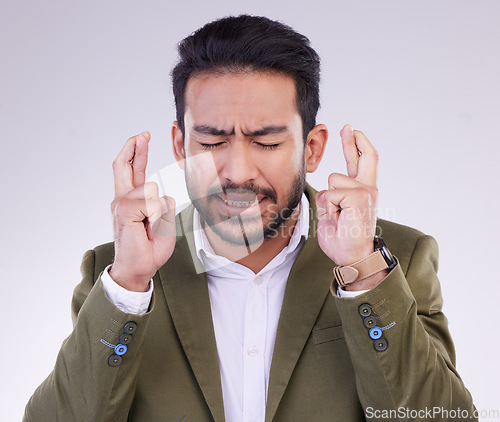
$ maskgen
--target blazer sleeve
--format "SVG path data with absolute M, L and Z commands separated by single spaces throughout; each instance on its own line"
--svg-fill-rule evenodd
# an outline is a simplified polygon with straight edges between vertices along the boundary
M 75 289 L 72 302 L 73 332 L 63 343 L 57 358 L 54 370 L 33 394 L 25 409 L 24 422 L 85 421 L 126 421 L 133 398 L 138 370 L 141 358 L 141 348 L 154 301 L 154 297 L 149 312 L 141 316 L 124 313 L 109 301 L 103 288 L 100 277 L 102 270 L 109 262 L 98 262 L 103 259 L 98 257 L 93 249 L 85 253 L 81 267 L 82 281 Z
M 438 250 L 436 241 L 431 236 L 421 235 L 415 243 L 409 259 L 405 259 L 405 270 L 399 263 L 377 287 L 354 298 L 341 298 L 334 295 L 342 320 L 346 340 L 356 375 L 356 388 L 368 420 L 412 420 L 431 419 L 444 421 L 457 419 L 457 412 L 469 416 L 463 420 L 478 420 L 472 417 L 475 410 L 471 396 L 465 387 L 455 368 L 455 353 L 446 318 L 442 311 L 442 296 L 437 276 Z

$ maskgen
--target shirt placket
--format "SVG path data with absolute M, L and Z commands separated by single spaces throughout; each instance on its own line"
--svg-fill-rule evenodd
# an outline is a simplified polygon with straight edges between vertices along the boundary
M 265 354 L 267 323 L 267 305 L 268 301 L 267 292 L 267 283 L 262 276 L 257 276 L 250 285 L 247 297 L 245 313 L 245 327 L 243 357 L 244 374 L 243 387 L 243 422 L 260 422 L 264 421 L 265 415 L 266 397 Z

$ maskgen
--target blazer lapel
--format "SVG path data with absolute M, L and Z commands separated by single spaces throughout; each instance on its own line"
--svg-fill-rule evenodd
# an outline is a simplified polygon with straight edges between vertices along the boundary
M 206 273 L 198 271 L 202 266 L 195 253 L 192 229 L 193 208 L 192 205 L 177 216 L 178 235 L 183 234 L 177 242 L 172 258 L 160 269 L 159 274 L 172 318 L 184 350 L 215 421 L 224 421 L 224 413 L 219 363 L 210 305 Z
M 323 304 L 329 293 L 329 288 L 333 275 L 332 271 L 335 264 L 323 253 L 318 244 L 316 233 L 317 212 L 314 197 L 315 192 L 308 184 L 306 191 L 310 204 L 310 217 L 309 236 L 293 265 L 288 279 L 278 326 L 270 373 L 267 404 L 266 409 L 266 422 L 272 421 L 296 364 L 316 321 Z

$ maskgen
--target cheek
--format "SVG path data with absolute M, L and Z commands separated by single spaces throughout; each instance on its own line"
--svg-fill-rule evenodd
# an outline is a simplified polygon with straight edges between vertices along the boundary
M 191 180 L 196 181 L 197 184 L 204 185 L 210 184 L 218 180 L 218 175 L 216 165 L 213 157 L 211 152 L 204 152 L 194 155 L 190 155 L 186 160 L 186 171 L 189 171 Z
M 269 167 L 271 171 L 279 175 L 281 174 L 283 178 L 286 177 L 294 177 L 303 167 L 304 161 L 304 157 L 302 151 L 292 150 L 280 156 L 273 160 L 272 164 L 269 163 L 268 167 Z
M 298 174 L 302 171 L 304 158 L 302 154 L 293 152 L 273 159 L 271 163 L 267 162 L 261 168 L 265 179 L 273 188 L 279 196 L 286 196 L 290 190 L 292 185 L 296 179 Z

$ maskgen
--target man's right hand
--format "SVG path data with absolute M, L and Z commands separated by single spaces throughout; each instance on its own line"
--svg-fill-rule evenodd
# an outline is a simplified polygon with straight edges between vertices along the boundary
M 150 280 L 156 272 L 172 255 L 175 245 L 176 238 L 175 215 L 175 200 L 170 197 L 159 197 L 159 192 L 157 184 L 153 182 L 145 183 L 145 173 L 148 156 L 148 144 L 150 137 L 148 131 L 129 139 L 113 163 L 113 168 L 115 188 L 115 198 L 111 205 L 113 217 L 115 248 L 115 259 L 109 274 L 113 280 L 127 290 L 142 292 L 146 291 Z

